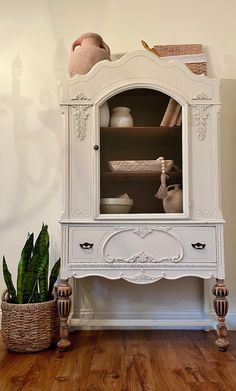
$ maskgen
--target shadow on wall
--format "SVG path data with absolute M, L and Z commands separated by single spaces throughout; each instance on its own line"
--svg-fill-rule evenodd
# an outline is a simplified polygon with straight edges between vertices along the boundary
M 70 51 L 66 49 L 64 42 L 65 41 L 61 38 L 58 42 L 55 52 L 54 57 L 54 73 L 57 80 L 61 80 L 66 79 L 69 77 L 68 70 L 69 52 Z
M 60 172 L 58 154 L 52 155 L 51 150 L 52 142 L 57 144 L 53 146 L 53 152 L 56 148 L 59 150 L 61 134 L 61 120 L 60 111 L 53 108 L 52 99 L 52 92 L 46 89 L 41 90 L 38 103 L 29 97 L 22 96 L 21 87 L 23 71 L 23 65 L 19 54 L 17 54 L 11 66 L 11 89 L 10 94 L 0 95 L 1 112 L 8 110 L 11 116 L 12 126 L 12 140 L 10 137 L 10 129 L 7 129 L 6 137 L 10 139 L 12 150 L 14 151 L 14 156 L 12 155 L 15 165 L 12 172 L 13 178 L 9 178 L 5 175 L 7 182 L 9 179 L 8 188 L 11 193 L 7 202 L 7 210 L 3 219 L 1 219 L 0 228 L 8 229 L 12 224 L 20 223 L 21 217 L 28 218 L 37 212 L 44 209 L 45 205 L 55 196 L 55 192 L 58 187 L 58 175 L 53 175 L 53 173 Z M 37 112 L 37 104 L 42 105 L 42 110 Z M 8 164 L 12 164 L 9 150 L 9 159 L 7 155 Z M 53 133 L 53 137 L 47 133 L 47 128 Z M 4 167 L 6 173 L 9 167 Z

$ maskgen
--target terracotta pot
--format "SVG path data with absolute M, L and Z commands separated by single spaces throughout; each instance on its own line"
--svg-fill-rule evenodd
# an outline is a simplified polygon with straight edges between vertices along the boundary
M 77 74 L 85 74 L 98 62 L 105 59 L 110 60 L 110 50 L 107 44 L 103 40 L 101 36 L 95 33 L 85 33 L 75 40 L 72 45 L 70 58 L 69 63 L 68 71 L 69 69 L 70 78 Z
M 183 192 L 180 184 L 176 184 L 172 185 L 167 186 L 167 195 L 163 200 L 163 207 L 165 212 L 168 213 L 182 213 L 183 209 Z

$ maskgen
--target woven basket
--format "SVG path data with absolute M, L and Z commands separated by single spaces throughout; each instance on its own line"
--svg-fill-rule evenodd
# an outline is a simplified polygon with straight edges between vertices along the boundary
M 57 342 L 59 334 L 59 319 L 57 307 L 57 299 L 42 303 L 16 304 L 8 303 L 9 296 L 7 291 L 5 291 L 2 296 L 2 302 L 1 306 L 2 312 L 2 335 L 3 341 L 9 350 L 17 352 L 35 352 L 47 349 L 53 344 Z
M 157 55 L 161 57 L 176 56 L 182 56 L 195 55 L 203 54 L 202 45 L 200 44 L 182 44 L 180 45 L 155 45 L 154 48 Z M 200 62 L 198 62 L 186 63 L 186 64 L 192 72 L 196 73 L 197 74 L 207 74 L 207 63 L 204 61 Z

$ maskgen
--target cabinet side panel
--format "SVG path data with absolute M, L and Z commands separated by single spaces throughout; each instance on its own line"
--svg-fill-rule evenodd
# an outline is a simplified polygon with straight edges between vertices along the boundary
M 70 162 L 69 204 L 70 219 L 75 220 L 92 220 L 93 216 L 92 202 L 93 196 L 93 175 L 92 164 L 91 141 L 91 106 L 81 105 L 70 106 L 69 140 Z
M 68 106 L 66 105 L 62 105 L 61 108 L 62 120 L 63 130 L 62 145 L 61 156 L 63 164 L 62 167 L 63 171 L 62 180 L 62 209 L 61 218 L 64 219 L 68 219 L 69 212 L 68 211 L 68 193 L 69 189 L 68 182 L 69 174 L 68 176 L 69 168 L 69 159 L 68 140 L 68 136 L 69 136 L 68 132 L 69 128 L 68 123 L 69 119 L 68 112 Z
M 212 219 L 216 219 L 218 215 L 215 189 L 217 188 L 218 178 L 218 167 L 216 163 L 214 150 L 215 142 L 214 143 L 216 129 L 214 127 L 214 122 L 212 119 L 213 107 L 209 105 L 196 105 L 192 107 L 192 113 L 191 140 L 192 138 L 191 153 L 192 185 L 192 218 L 204 220 Z

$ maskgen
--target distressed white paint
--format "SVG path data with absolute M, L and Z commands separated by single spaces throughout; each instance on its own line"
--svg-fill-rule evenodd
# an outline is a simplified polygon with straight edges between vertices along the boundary
M 2 188 L 0 195 L 0 232 L 1 252 L 6 255 L 14 281 L 20 252 L 28 231 L 39 231 L 42 221 L 49 223 L 51 243 L 51 264 L 60 254 L 60 231 L 58 221 L 62 207 L 61 194 L 61 180 L 62 168 L 60 155 L 63 150 L 62 135 L 62 123 L 60 114 L 57 81 L 67 76 L 67 62 L 71 43 L 80 34 L 87 31 L 95 31 L 101 34 L 110 47 L 113 55 L 119 58 L 119 53 L 130 52 L 141 48 L 140 39 L 145 39 L 151 46 L 157 43 L 171 43 L 202 42 L 207 52 L 209 75 L 222 79 L 222 88 L 221 133 L 220 140 L 221 158 L 218 162 L 222 171 L 222 203 L 224 215 L 226 220 L 225 231 L 226 281 L 230 291 L 230 310 L 236 310 L 236 289 L 235 285 L 236 269 L 234 260 L 236 251 L 235 233 L 236 229 L 235 193 L 236 189 L 234 161 L 236 145 L 235 133 L 236 113 L 235 109 L 236 73 L 236 56 L 233 50 L 236 31 L 235 18 L 235 1 L 218 2 L 212 15 L 212 3 L 199 0 L 197 8 L 194 1 L 181 0 L 171 5 L 173 11 L 169 14 L 169 4 L 159 0 L 140 3 L 138 7 L 134 1 L 99 1 L 99 7 L 90 2 L 43 0 L 35 6 L 34 2 L 27 0 L 18 1 L 11 0 L 1 5 L 1 24 L 2 40 L 0 64 L 1 89 L 0 94 L 0 161 L 0 173 Z M 187 308 L 200 310 L 203 302 L 202 289 L 198 289 L 199 283 L 195 277 L 172 281 L 163 280 L 149 287 L 145 286 L 146 298 L 140 309 L 140 318 L 144 307 L 151 315 L 155 309 L 167 313 L 172 304 L 177 307 L 180 314 Z M 85 279 L 87 292 L 105 302 L 111 317 L 119 316 L 124 306 L 130 314 L 137 312 L 138 303 L 134 299 L 140 295 L 139 286 L 128 284 L 123 285 L 121 281 L 104 281 L 100 278 L 100 283 L 94 284 L 95 277 Z M 20 70 L 18 74 L 18 84 L 12 72 L 13 65 Z M 95 311 L 99 306 L 98 301 L 91 299 Z M 121 304 L 119 298 L 122 293 L 127 294 L 125 299 Z M 209 26 L 209 18 L 212 22 L 206 36 L 206 26 Z M 1 291 L 5 288 L 1 277 L 0 282 Z M 168 16 L 168 29 L 163 14 Z M 114 294 L 114 300 L 110 304 L 109 297 Z M 193 7 L 196 23 L 193 24 Z M 132 30 L 129 26 L 132 18 Z M 65 210 L 65 220 L 68 215 Z
M 86 98 L 90 103 L 86 120 L 90 120 L 89 135 L 84 119 L 77 121 L 77 130 L 70 119 L 65 130 L 68 135 L 68 158 L 64 162 L 69 179 L 66 191 L 69 217 L 61 220 L 62 227 L 70 227 L 62 231 L 66 248 L 67 259 L 63 261 L 62 278 L 98 276 L 113 280 L 122 279 L 130 283 L 144 285 L 156 282 L 164 278 L 172 280 L 192 276 L 208 279 L 212 277 L 224 279 L 223 237 L 222 233 L 223 221 L 219 202 L 218 137 L 218 122 L 215 118 L 219 110 L 219 82 L 202 75 L 196 76 L 180 63 L 174 61 L 164 62 L 151 53 L 144 51 L 137 51 L 124 56 L 116 62 L 103 61 L 99 63 L 86 75 L 78 75 L 71 80 L 65 80 L 61 85 L 61 95 L 62 105 L 70 107 L 69 112 L 72 118 L 74 109 L 83 116 Z M 99 154 L 93 147 L 95 143 L 99 143 L 99 119 L 98 112 L 100 104 L 114 95 L 125 90 L 141 87 L 161 91 L 176 99 L 183 106 L 183 180 L 184 186 L 183 213 L 172 215 L 162 213 L 158 214 L 100 215 L 99 208 L 100 193 L 99 188 L 100 163 Z M 204 249 L 197 249 L 192 246 L 199 242 L 204 244 Z M 85 212 L 80 215 L 75 215 L 75 208 Z M 143 224 L 135 224 L 139 219 L 144 220 Z M 84 155 L 89 156 L 84 166 Z M 88 202 L 91 198 L 95 201 L 88 206 Z M 87 196 L 82 199 L 79 193 L 83 193 Z M 83 248 L 83 242 L 91 248 Z M 77 137 L 82 131 L 83 137 Z

